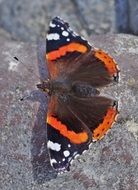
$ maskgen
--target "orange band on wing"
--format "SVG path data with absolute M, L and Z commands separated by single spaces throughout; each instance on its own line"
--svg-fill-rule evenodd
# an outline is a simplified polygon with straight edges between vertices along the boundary
M 60 132 L 60 134 L 61 134 L 65 137 L 67 137 L 70 141 L 74 143 L 79 144 L 86 142 L 88 140 L 88 136 L 86 132 L 75 133 L 74 131 L 71 131 L 67 129 L 66 125 L 63 124 L 54 117 L 50 116 L 48 116 L 47 119 L 47 123 Z
M 87 47 L 81 44 L 77 43 L 71 43 L 67 45 L 59 48 L 60 49 L 51 52 L 47 54 L 46 53 L 46 58 L 51 61 L 61 57 L 62 56 L 63 56 L 68 52 L 72 52 L 76 51 L 81 53 L 85 53 L 87 51 Z
M 108 54 L 101 50 L 95 50 L 95 55 L 94 53 L 95 57 L 96 57 L 102 61 L 103 61 L 111 76 L 118 72 L 118 70 L 117 65 L 113 59 L 114 58 L 111 58 Z
M 115 120 L 115 118 L 118 113 L 118 112 L 115 108 L 111 107 L 112 108 L 109 108 L 105 117 L 104 118 L 103 123 L 100 124 L 93 132 L 93 140 L 98 140 L 102 138 L 111 127 L 113 123 Z

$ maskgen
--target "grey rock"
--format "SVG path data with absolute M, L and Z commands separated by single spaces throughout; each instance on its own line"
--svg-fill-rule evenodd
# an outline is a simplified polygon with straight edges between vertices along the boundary
M 6 31 L 4 29 L 0 28 L 0 38 L 4 38 L 11 39 L 11 35 Z
M 130 21 L 130 28 L 133 33 L 138 35 L 138 1 L 136 0 L 129 0 L 129 4 L 130 8 L 129 6 L 129 11 L 130 19 L 129 17 Z
M 64 19 L 68 21 L 73 28 L 77 31 L 85 36 L 92 34 L 90 33 L 97 34 L 101 33 L 114 32 L 114 5 L 113 1 L 107 0 L 104 1 L 100 0 L 92 0 L 94 1 L 85 0 L 81 1 L 77 0 L 59 0 L 61 1 L 53 0 L 37 0 L 33 1 L 23 0 L 8 0 L 6 1 L 2 0 L 0 3 L 0 26 L 12 34 L 12 38 L 25 41 L 36 41 L 39 35 L 45 37 L 45 34 L 48 29 L 48 23 L 52 17 L 59 16 Z M 104 22 L 107 24 L 103 26 Z
M 115 7 L 116 23 L 116 28 L 117 32 L 125 33 L 129 33 L 130 32 L 129 25 L 129 7 L 128 0 L 115 0 Z
M 116 28 L 117 32 L 127 33 L 131 33 L 137 35 L 138 35 L 138 1 L 136 0 L 115 0 L 115 4 L 116 20 Z
M 39 0 L 32 1 L 24 0 L 12 0 L 8 1 L 3 1 L 0 5 L 0 26 L 4 28 L 12 34 L 13 38 L 18 39 L 20 39 L 24 41 L 36 41 L 39 35 L 45 37 L 45 34 L 48 29 L 49 20 L 56 16 L 59 16 L 71 22 L 72 26 L 76 28 L 79 31 L 82 27 L 78 21 L 77 17 L 75 13 L 75 9 L 71 1 L 65 0 L 58 1 L 54 0 L 45 0 L 47 1 Z
M 39 75 L 42 79 L 47 77 L 47 69 L 44 61 L 45 47 L 44 39 L 40 44 L 39 48 L 34 44 L 10 41 L 11 40 L 1 37 L 0 44 L 4 44 L 0 48 L 0 58 L 1 62 L 0 67 L 0 84 L 1 88 L 0 97 L 0 125 L 1 129 L 0 144 L 0 190 L 13 190 L 17 189 L 22 190 L 26 189 L 39 190 L 53 189 L 62 190 L 66 189 L 73 190 L 83 190 L 87 189 L 100 190 L 108 190 L 112 189 L 123 190 L 138 190 L 138 184 L 138 113 L 138 66 L 137 62 L 138 52 L 138 37 L 127 35 L 103 35 L 101 36 L 91 36 L 90 42 L 97 47 L 102 48 L 112 55 L 119 65 L 121 71 L 120 81 L 118 85 L 111 85 L 101 91 L 102 94 L 113 97 L 119 101 L 120 114 L 116 123 L 109 133 L 101 141 L 92 144 L 91 148 L 86 153 L 75 160 L 71 167 L 71 171 L 59 176 L 50 167 L 48 154 L 46 148 L 46 133 L 45 122 L 47 107 L 47 97 L 36 89 L 36 84 L 40 82 Z M 19 57 L 20 63 L 13 59 L 14 55 Z M 19 100 L 24 96 L 24 101 Z
M 80 18 L 84 28 L 85 28 L 89 35 L 92 34 L 100 34 L 104 33 L 113 32 L 114 30 L 114 21 L 115 16 L 114 5 L 114 1 L 107 0 L 101 1 L 102 0 L 94 1 L 96 0 L 91 1 L 87 0 L 75 0 L 73 1 L 76 6 L 77 10 L 78 8 L 79 18 Z M 104 26 L 103 28 L 103 25 L 105 23 L 106 23 Z M 94 30 L 93 28 L 94 25 Z

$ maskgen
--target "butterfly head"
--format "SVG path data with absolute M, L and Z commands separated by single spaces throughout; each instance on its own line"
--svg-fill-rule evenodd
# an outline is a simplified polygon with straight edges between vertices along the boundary
M 42 83 L 38 84 L 37 83 L 37 88 L 44 92 L 49 93 L 50 91 L 50 85 L 49 80 L 46 80 L 42 81 Z

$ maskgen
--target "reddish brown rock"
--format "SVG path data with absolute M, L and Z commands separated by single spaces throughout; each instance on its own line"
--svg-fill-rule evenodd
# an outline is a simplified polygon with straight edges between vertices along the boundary
M 52 169 L 49 164 L 48 154 L 46 150 L 46 137 L 45 118 L 47 107 L 47 97 L 36 89 L 36 85 L 39 81 L 39 76 L 46 78 L 47 72 L 43 58 L 45 47 L 45 42 L 41 47 L 41 53 L 38 54 L 39 62 L 37 59 L 37 49 L 35 45 L 7 40 L 1 37 L 0 42 L 1 46 L 0 57 L 1 62 L 0 67 L 0 84 L 1 88 L 0 97 L 0 126 L 1 130 L 0 145 L 0 190 L 17 189 L 23 190 L 28 189 L 40 190 L 47 189 L 81 189 L 106 190 L 111 189 L 124 190 L 134 190 L 138 189 L 137 172 L 138 174 L 138 140 L 137 142 L 138 126 L 138 65 L 137 61 L 138 53 L 138 38 L 134 36 L 124 35 L 104 35 L 102 36 L 91 36 L 90 42 L 98 47 L 102 48 L 112 55 L 118 63 L 121 71 L 120 81 L 118 85 L 113 85 L 102 90 L 102 93 L 115 98 L 119 100 L 119 104 L 120 114 L 117 122 L 104 139 L 92 145 L 89 151 L 75 160 L 71 168 L 71 171 L 60 176 L 56 176 L 56 174 Z M 20 97 L 30 95 L 25 101 L 20 101 Z M 23 63 L 18 62 L 12 58 L 16 55 Z

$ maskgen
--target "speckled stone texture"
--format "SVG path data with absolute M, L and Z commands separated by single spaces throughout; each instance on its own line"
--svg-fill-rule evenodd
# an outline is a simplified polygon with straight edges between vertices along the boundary
M 125 33 L 129 33 L 133 34 L 138 35 L 138 0 L 115 0 L 115 5 L 116 21 L 116 30 L 119 32 Z
M 39 48 L 33 44 L 12 41 L 6 38 L 0 37 L 0 63 L 0 84 L 1 88 L 0 95 L 0 125 L 1 129 L 0 138 L 0 190 L 39 190 L 62 190 L 66 189 L 73 190 L 112 190 L 138 190 L 138 64 L 137 60 L 138 56 L 138 37 L 127 35 L 103 35 L 101 36 L 91 36 L 89 41 L 94 45 L 98 47 L 103 48 L 113 56 L 117 61 L 121 71 L 120 81 L 118 85 L 113 85 L 102 90 L 102 94 L 106 94 L 106 96 L 111 96 L 119 100 L 119 105 L 120 113 L 117 122 L 104 139 L 96 143 L 93 143 L 90 149 L 83 155 L 76 159 L 71 167 L 71 171 L 59 176 L 53 171 L 49 164 L 48 154 L 46 148 L 46 136 L 45 117 L 47 109 L 47 97 L 36 89 L 36 84 L 40 82 L 39 77 L 43 78 L 47 78 L 47 70 L 44 62 L 45 42 L 41 40 Z M 21 62 L 17 62 L 12 58 L 16 55 Z M 24 96 L 24 101 L 19 100 Z
M 114 0 L 91 0 L 93 1 L 85 0 L 36 0 L 32 1 L 24 0 L 0 0 L 0 26 L 10 33 L 14 39 L 20 39 L 23 41 L 35 41 L 40 35 L 44 37 L 48 28 L 48 24 L 51 19 L 56 16 L 59 16 L 70 23 L 72 27 L 76 29 L 76 31 L 80 31 L 85 36 L 92 34 L 98 34 L 110 32 L 114 30 L 113 24 L 114 22 Z

